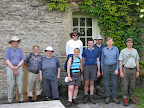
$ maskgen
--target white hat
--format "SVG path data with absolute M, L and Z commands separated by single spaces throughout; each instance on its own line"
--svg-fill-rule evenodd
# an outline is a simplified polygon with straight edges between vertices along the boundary
M 101 37 L 101 35 L 97 35 L 95 40 L 100 39 L 105 39 Z
M 45 53 L 46 51 L 50 51 L 54 52 L 53 48 L 50 46 L 49 46 L 45 49 Z
M 12 36 L 9 42 L 7 43 L 11 44 L 12 41 L 19 41 L 20 43 L 21 39 L 20 39 L 16 36 Z

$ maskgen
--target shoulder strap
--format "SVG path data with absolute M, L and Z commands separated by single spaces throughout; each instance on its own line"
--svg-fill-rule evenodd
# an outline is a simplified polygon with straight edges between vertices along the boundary
M 32 57 L 32 53 L 30 53 L 30 55 L 28 59 L 28 62 L 31 57 L 33 61 L 34 61 Z
M 128 56 L 128 58 L 123 65 L 125 65 L 132 56 L 132 49 L 131 52 L 130 56 Z

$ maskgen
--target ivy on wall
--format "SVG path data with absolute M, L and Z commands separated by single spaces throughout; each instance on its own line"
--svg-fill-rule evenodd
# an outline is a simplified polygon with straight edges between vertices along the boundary
M 108 0 L 85 0 L 80 4 L 79 8 L 80 6 L 81 11 L 85 11 L 90 13 L 93 16 L 97 16 L 98 20 L 98 23 L 101 30 L 101 34 L 107 37 L 112 37 L 114 40 L 114 45 L 118 47 L 120 50 L 126 47 L 125 44 L 125 40 L 128 38 L 133 38 L 134 40 L 134 47 L 140 52 L 142 52 L 143 48 L 142 46 L 143 42 L 143 38 L 142 38 L 144 31 L 144 21 L 143 16 L 141 19 L 140 16 L 140 12 L 144 5 L 143 6 L 144 1 L 142 0 L 137 1 L 133 0 L 114 0 L 116 1 Z

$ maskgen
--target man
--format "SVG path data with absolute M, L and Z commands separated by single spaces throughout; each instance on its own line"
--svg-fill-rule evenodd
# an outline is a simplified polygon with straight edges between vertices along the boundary
M 33 89 L 34 85 L 35 85 L 37 100 L 40 100 L 41 96 L 42 88 L 42 84 L 39 78 L 39 69 L 41 61 L 43 57 L 40 53 L 39 55 L 39 46 L 35 45 L 34 47 L 33 45 L 33 53 L 27 55 L 25 62 L 26 67 L 28 68 L 27 83 L 27 90 L 29 101 L 32 101 L 33 93 Z
M 94 44 L 94 48 L 96 48 L 99 49 L 99 53 L 100 53 L 100 60 L 101 60 L 101 53 L 102 53 L 102 49 L 107 46 L 106 45 L 102 44 L 102 40 L 103 38 L 101 37 L 101 35 L 97 35 L 97 36 L 95 40 L 96 40 L 96 44 Z M 102 75 L 96 79 L 97 79 L 95 83 L 96 86 L 96 93 L 97 95 L 101 96 L 100 84 L 101 84 Z M 101 73 L 101 69 L 100 69 L 100 73 Z M 100 67 L 101 68 L 101 67 Z
M 9 40 L 9 44 L 11 44 L 11 47 L 7 49 L 6 53 L 5 54 L 4 59 L 7 65 L 7 77 L 8 93 L 8 103 L 11 103 L 13 99 L 13 91 L 15 83 L 16 83 L 17 87 L 18 87 L 19 101 L 20 103 L 23 102 L 23 70 L 22 65 L 25 59 L 22 51 L 19 47 L 18 49 L 18 44 L 20 43 L 21 39 L 20 39 L 16 36 L 12 36 L 10 42 Z
M 83 65 L 84 63 L 84 67 L 83 71 L 84 69 L 83 75 L 84 75 L 83 77 L 85 82 L 84 89 L 84 98 L 83 103 L 87 103 L 89 96 L 88 97 L 89 83 L 90 85 L 90 102 L 94 104 L 96 103 L 94 99 L 94 82 L 97 78 L 98 77 L 101 75 L 100 72 L 100 64 L 99 57 L 100 59 L 99 51 L 100 50 L 96 49 L 93 47 L 94 43 L 93 39 L 89 39 L 88 42 L 88 48 L 83 51 L 82 58 L 83 56 L 82 61 Z M 97 70 L 98 67 L 98 72 Z
M 107 37 L 106 43 L 108 46 L 102 49 L 101 62 L 102 73 L 104 78 L 104 82 L 105 88 L 106 98 L 105 103 L 108 104 L 109 104 L 111 97 L 110 84 L 110 80 L 112 80 L 112 98 L 113 98 L 112 100 L 117 104 L 119 104 L 120 103 L 118 99 L 117 100 L 118 94 L 118 77 L 119 61 L 118 62 L 119 55 L 119 51 L 117 47 L 112 46 L 113 44 L 114 43 L 112 38 L 110 36 L 108 39 Z
M 133 44 L 133 40 L 132 38 L 128 38 L 126 41 L 126 43 L 127 47 L 121 51 L 119 58 L 120 62 L 119 60 L 120 71 L 120 75 L 122 79 L 123 85 L 123 101 L 125 106 L 129 106 L 128 105 L 127 95 L 129 94 L 130 98 L 130 101 L 136 104 L 140 104 L 135 100 L 134 93 L 134 91 L 136 79 L 136 77 L 139 77 L 139 58 L 140 60 L 138 53 L 136 49 L 132 48 Z

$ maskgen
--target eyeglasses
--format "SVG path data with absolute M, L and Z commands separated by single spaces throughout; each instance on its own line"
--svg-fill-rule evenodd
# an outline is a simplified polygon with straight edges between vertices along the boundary
M 74 36 L 79 36 L 77 35 L 71 35 Z

